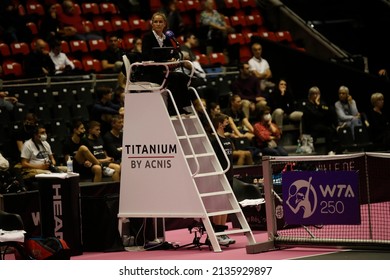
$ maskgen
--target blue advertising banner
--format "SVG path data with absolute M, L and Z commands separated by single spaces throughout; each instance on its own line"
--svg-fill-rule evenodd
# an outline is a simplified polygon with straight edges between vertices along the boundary
M 284 216 L 286 224 L 295 225 L 314 225 L 337 224 L 360 224 L 360 214 L 359 191 L 358 175 L 356 171 L 294 171 L 290 172 L 286 172 L 282 174 L 282 187 Z

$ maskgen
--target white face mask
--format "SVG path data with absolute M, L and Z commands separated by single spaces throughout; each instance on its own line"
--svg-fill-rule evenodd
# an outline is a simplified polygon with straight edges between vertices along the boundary
M 263 118 L 265 121 L 269 121 L 273 119 L 272 118 L 271 114 L 267 114 L 263 116 Z
M 41 136 L 40 134 L 40 141 L 42 141 L 42 142 L 47 140 L 47 135 L 46 134 L 42 134 Z

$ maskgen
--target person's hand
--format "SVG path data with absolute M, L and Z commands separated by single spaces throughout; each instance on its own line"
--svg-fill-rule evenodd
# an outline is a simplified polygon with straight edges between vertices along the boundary
M 93 164 L 89 161 L 87 159 L 84 163 L 84 165 L 86 168 L 90 168 L 92 165 Z

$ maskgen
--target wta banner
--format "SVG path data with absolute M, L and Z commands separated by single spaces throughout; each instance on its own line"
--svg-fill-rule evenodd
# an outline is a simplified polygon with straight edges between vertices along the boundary
M 359 187 L 357 171 L 294 171 L 292 172 L 286 172 L 282 174 L 282 186 L 284 218 L 287 224 L 294 225 L 314 225 L 337 224 L 360 224 Z

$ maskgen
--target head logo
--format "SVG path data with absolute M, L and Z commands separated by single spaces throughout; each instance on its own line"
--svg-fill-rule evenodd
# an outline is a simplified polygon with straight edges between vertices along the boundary
M 294 214 L 301 213 L 303 218 L 308 218 L 314 213 L 317 206 L 317 195 L 315 190 L 311 183 L 312 177 L 310 177 L 308 181 L 304 180 L 298 180 L 292 183 L 289 187 L 289 194 L 286 203 L 291 210 Z

